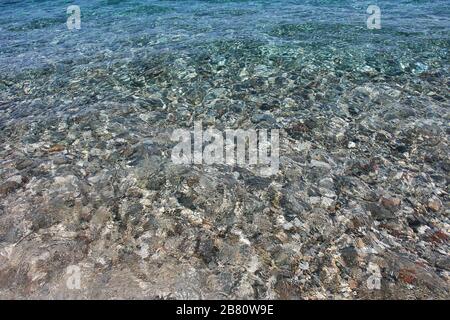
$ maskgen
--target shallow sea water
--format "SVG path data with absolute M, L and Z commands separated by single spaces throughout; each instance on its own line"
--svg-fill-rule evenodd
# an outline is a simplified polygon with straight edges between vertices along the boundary
M 395 0 L 363 1 L 342 0 L 268 1 L 162 1 L 140 0 L 20 1 L 2 0 L 0 10 L 0 252 L 0 297 L 72 297 L 281 298 L 448 298 L 449 261 L 448 250 L 449 93 L 450 1 Z M 224 166 L 175 166 L 170 160 L 172 128 L 191 128 L 196 119 L 216 128 L 281 128 L 280 172 L 272 178 L 261 177 L 253 168 L 232 168 Z M 81 264 L 88 284 L 82 291 L 69 291 L 63 284 L 66 267 Z M 73 3 L 81 7 L 81 30 L 67 30 L 65 9 Z M 367 290 L 368 265 L 381 265 L 383 288 L 375 291 Z M 367 30 L 367 6 L 377 4 L 382 10 L 381 30 Z

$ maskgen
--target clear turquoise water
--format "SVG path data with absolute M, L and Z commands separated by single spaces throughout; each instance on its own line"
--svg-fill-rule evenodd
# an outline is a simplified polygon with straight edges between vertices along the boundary
M 403 88 L 401 102 L 414 110 L 427 106 L 424 96 L 445 108 L 448 100 L 450 3 L 446 1 L 377 1 L 382 13 L 381 30 L 368 30 L 366 26 L 368 1 L 330 0 L 288 1 L 105 1 L 75 1 L 81 8 L 81 30 L 68 31 L 66 9 L 73 1 L 1 1 L 0 6 L 0 102 L 3 106 L 0 123 L 14 126 L 15 119 L 30 117 L 37 123 L 38 118 L 48 121 L 48 117 L 70 117 L 90 108 L 98 109 L 97 103 L 123 103 L 129 106 L 151 106 L 158 115 L 151 124 L 158 128 L 190 125 L 194 119 L 211 120 L 219 126 L 249 126 L 251 116 L 270 106 L 280 128 L 295 120 L 306 110 L 314 116 L 317 108 L 342 116 L 342 104 L 350 110 L 376 108 L 384 101 L 363 101 L 351 91 L 359 85 L 375 86 L 384 90 Z
M 404 87 L 405 91 L 415 92 L 416 97 L 402 96 L 413 109 L 424 105 L 419 96 L 432 96 L 439 104 L 448 101 L 450 3 L 446 1 L 377 1 L 382 13 L 382 30 L 368 30 L 366 26 L 368 1 L 330 0 L 288 1 L 105 1 L 83 1 L 76 2 L 81 8 L 82 30 L 69 31 L 66 25 L 66 10 L 71 1 L 1 1 L 0 8 L 0 100 L 4 107 L 1 122 L 29 116 L 47 118 L 50 112 L 60 116 L 71 109 L 73 115 L 99 102 L 145 105 L 158 98 L 167 107 L 159 117 L 179 115 L 174 125 L 190 125 L 185 120 L 213 118 L 224 126 L 235 125 L 233 111 L 245 120 L 263 105 L 277 106 L 276 114 L 282 126 L 297 117 L 285 106 L 294 100 L 295 110 L 304 110 L 314 105 L 332 110 L 343 101 L 351 108 L 361 108 L 361 101 L 350 93 L 343 99 L 346 90 L 359 85 L 373 85 L 386 88 Z M 223 118 L 215 105 L 208 102 L 220 99 L 229 113 Z M 157 127 L 167 127 L 168 122 L 154 123 Z M 38 99 L 40 107 L 35 106 Z
M 196 114 L 196 118 L 213 118 L 227 126 L 231 117 L 220 119 L 216 108 L 207 103 L 212 99 L 222 99 L 227 107 L 237 103 L 251 114 L 263 104 L 276 105 L 282 124 L 290 121 L 291 113 L 284 113 L 287 98 L 296 101 L 296 109 L 305 109 L 313 93 L 315 103 L 334 109 L 347 89 L 364 84 L 388 87 L 402 86 L 421 95 L 435 95 L 438 102 L 447 101 L 450 6 L 449 1 L 377 1 L 382 13 L 382 30 L 368 30 L 366 25 L 368 1 L 312 1 L 108 1 L 77 1 L 82 13 L 82 30 L 69 31 L 66 25 L 66 8 L 72 1 L 1 1 L 0 9 L 0 102 L 11 107 L 2 114 L 2 122 L 24 116 L 47 117 L 49 112 L 64 112 L 75 107 L 79 112 L 97 102 L 137 104 L 146 104 L 149 99 L 159 98 L 169 107 L 165 112 L 180 115 L 177 124 L 182 125 L 183 114 Z M 346 102 L 349 106 L 362 104 L 357 97 L 349 97 Z M 412 98 L 410 107 L 421 104 L 418 98 Z M 33 107 L 37 98 L 45 107 Z M 156 126 L 164 127 L 168 123 L 161 123 Z
M 292 69 L 297 65 L 307 64 L 344 71 L 368 64 L 389 75 L 404 72 L 420 72 L 422 68 L 447 70 L 450 17 L 450 3 L 446 1 L 413 1 L 409 0 L 391 1 L 381 0 L 376 3 L 382 9 L 382 31 L 366 30 L 366 9 L 373 1 L 324 0 L 290 1 L 154 1 L 119 0 L 75 1 L 82 9 L 82 31 L 70 32 L 66 27 L 66 8 L 72 1 L 5 1 L 0 2 L 0 70 L 2 74 L 11 74 L 28 69 L 37 69 L 61 64 L 74 66 L 115 63 L 144 60 L 162 53 L 192 58 L 206 52 L 214 51 L 216 61 L 228 55 L 239 55 L 243 59 L 265 59 L 272 57 L 289 60 Z

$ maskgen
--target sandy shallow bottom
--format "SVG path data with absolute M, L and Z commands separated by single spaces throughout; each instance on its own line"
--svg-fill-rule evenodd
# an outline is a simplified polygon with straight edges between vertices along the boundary
M 449 181 L 449 20 L 445 15 L 446 1 L 421 2 L 403 1 L 379 1 L 381 9 L 387 8 L 382 30 L 366 30 L 366 4 L 359 1 L 292 1 L 288 4 L 276 1 L 143 1 L 80 1 L 83 15 L 82 29 L 73 33 L 65 28 L 65 1 L 39 1 L 26 4 L 0 3 L 0 255 L 0 298 L 79 299 L 99 298 L 234 299 L 449 299 Z M 175 165 L 171 160 L 173 129 L 190 128 L 200 119 L 206 129 L 280 129 L 280 170 L 275 176 L 263 177 L 258 168 L 217 165 Z M 80 270 L 80 289 L 73 288 L 73 270 Z

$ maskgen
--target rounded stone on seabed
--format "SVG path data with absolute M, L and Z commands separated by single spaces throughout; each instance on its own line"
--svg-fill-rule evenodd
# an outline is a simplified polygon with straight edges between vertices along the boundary
M 442 205 L 441 200 L 435 197 L 430 199 L 429 198 L 428 204 L 428 208 L 435 212 L 439 211 L 441 209 Z
M 393 197 L 387 196 L 382 196 L 380 199 L 381 204 L 385 207 L 392 208 L 392 207 L 396 207 L 400 206 L 401 202 L 401 199 Z

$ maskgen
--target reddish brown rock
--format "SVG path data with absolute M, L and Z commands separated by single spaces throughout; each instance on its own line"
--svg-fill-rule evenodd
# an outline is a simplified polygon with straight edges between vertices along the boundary
M 49 148 L 48 152 L 51 153 L 60 152 L 66 149 L 65 148 L 63 145 L 57 144 Z
M 385 207 L 390 208 L 394 208 L 400 206 L 401 202 L 401 199 L 393 197 L 384 197 L 384 196 L 380 198 L 380 203 Z
M 398 276 L 401 281 L 408 284 L 413 284 L 417 279 L 415 271 L 410 269 L 400 269 L 399 274 Z
M 442 205 L 439 199 L 435 198 L 433 198 L 428 201 L 428 208 L 435 212 L 439 211 Z

